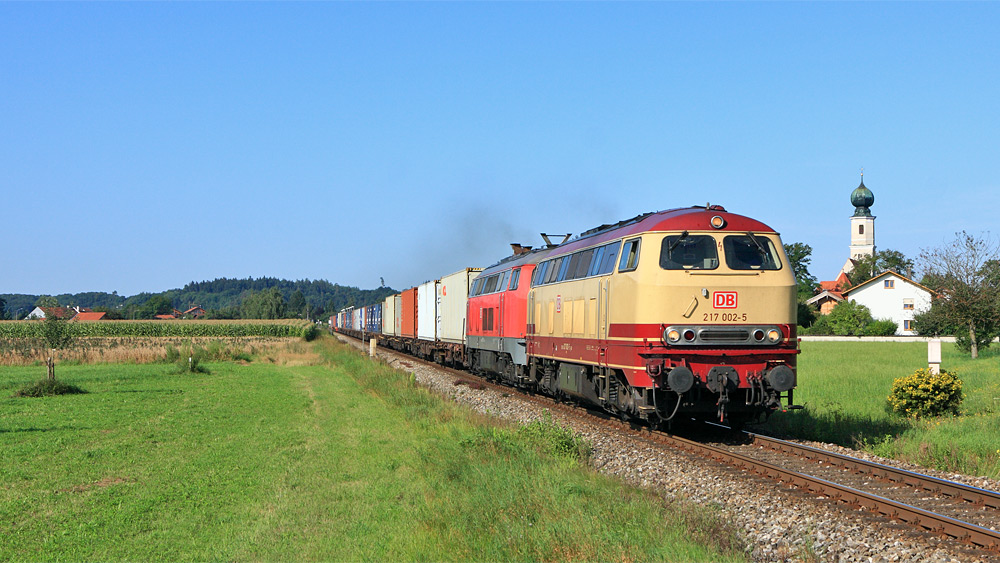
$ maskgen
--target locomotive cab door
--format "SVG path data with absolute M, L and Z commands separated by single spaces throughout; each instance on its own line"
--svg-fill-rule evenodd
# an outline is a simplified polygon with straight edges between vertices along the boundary
M 598 304 L 598 337 L 600 349 L 599 354 L 599 365 L 603 366 L 607 366 L 607 346 L 610 298 L 610 277 L 606 277 L 600 280 L 600 286 Z

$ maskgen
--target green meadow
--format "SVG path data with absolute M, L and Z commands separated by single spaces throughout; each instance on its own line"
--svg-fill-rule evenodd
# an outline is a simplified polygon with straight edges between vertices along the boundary
M 740 540 L 707 508 L 662 498 L 599 475 L 588 467 L 586 446 L 550 422 L 521 427 L 507 426 L 473 414 L 418 387 L 408 375 L 371 361 L 326 336 L 311 344 L 313 355 L 283 365 L 262 360 L 208 363 L 209 373 L 179 374 L 168 364 L 104 364 L 59 366 L 58 378 L 88 390 L 87 394 L 37 398 L 11 398 L 16 389 L 43 376 L 45 367 L 0 367 L 0 561 L 253 560 L 549 561 L 554 560 L 744 561 Z
M 962 415 L 917 420 L 904 418 L 887 411 L 887 399 L 894 379 L 908 375 L 917 369 L 927 367 L 927 344 L 922 342 L 830 342 L 802 341 L 798 364 L 798 386 L 794 393 L 795 403 L 806 406 L 803 410 L 775 413 L 768 422 L 756 428 L 801 438 L 834 443 L 942 470 L 1000 478 L 1000 350 L 995 345 L 981 352 L 980 359 L 972 360 L 949 343 L 942 343 L 942 369 L 956 373 L 963 383 Z

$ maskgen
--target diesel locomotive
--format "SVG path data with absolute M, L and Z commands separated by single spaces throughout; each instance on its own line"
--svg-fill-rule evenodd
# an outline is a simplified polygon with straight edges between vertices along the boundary
M 586 231 L 575 239 L 534 249 L 513 244 L 514 254 L 483 270 L 467 270 L 466 288 L 455 287 L 447 300 L 440 297 L 440 282 L 436 280 L 438 300 L 425 302 L 423 312 L 403 308 L 402 315 L 434 323 L 436 329 L 403 331 L 382 315 L 382 327 L 371 326 L 359 336 L 376 336 L 392 347 L 469 369 L 475 373 L 534 391 L 589 403 L 623 418 L 643 420 L 654 426 L 666 426 L 680 415 L 727 421 L 736 428 L 793 402 L 798 351 L 795 279 L 777 232 L 757 220 L 727 212 L 723 207 L 709 205 L 650 213 Z M 463 342 L 456 346 L 455 332 L 426 308 L 456 300 L 464 305 Z M 335 328 L 349 332 L 377 314 L 347 310 L 334 319 Z M 434 331 L 453 335 L 443 341 Z

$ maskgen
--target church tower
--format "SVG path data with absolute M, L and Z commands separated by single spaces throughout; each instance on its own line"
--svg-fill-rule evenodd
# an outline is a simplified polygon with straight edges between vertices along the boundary
M 863 171 L 861 183 L 851 194 L 851 202 L 855 207 L 855 212 L 850 219 L 851 229 L 850 257 L 842 270 L 844 274 L 852 271 L 854 266 L 853 261 L 868 256 L 875 255 L 875 230 L 874 226 L 875 218 L 871 213 L 870 207 L 874 204 L 874 194 L 863 184 Z
M 875 217 L 871 213 L 870 208 L 874 202 L 874 194 L 863 184 L 863 172 L 861 182 L 851 195 L 851 202 L 855 207 L 855 211 L 851 219 L 851 236 L 850 255 L 853 260 L 866 256 L 872 256 L 875 252 L 875 231 L 874 227 Z

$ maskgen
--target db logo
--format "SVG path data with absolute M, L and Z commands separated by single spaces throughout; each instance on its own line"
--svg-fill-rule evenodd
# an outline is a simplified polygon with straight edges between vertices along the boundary
M 737 292 L 715 292 L 713 295 L 713 306 L 717 309 L 726 309 L 737 308 Z

